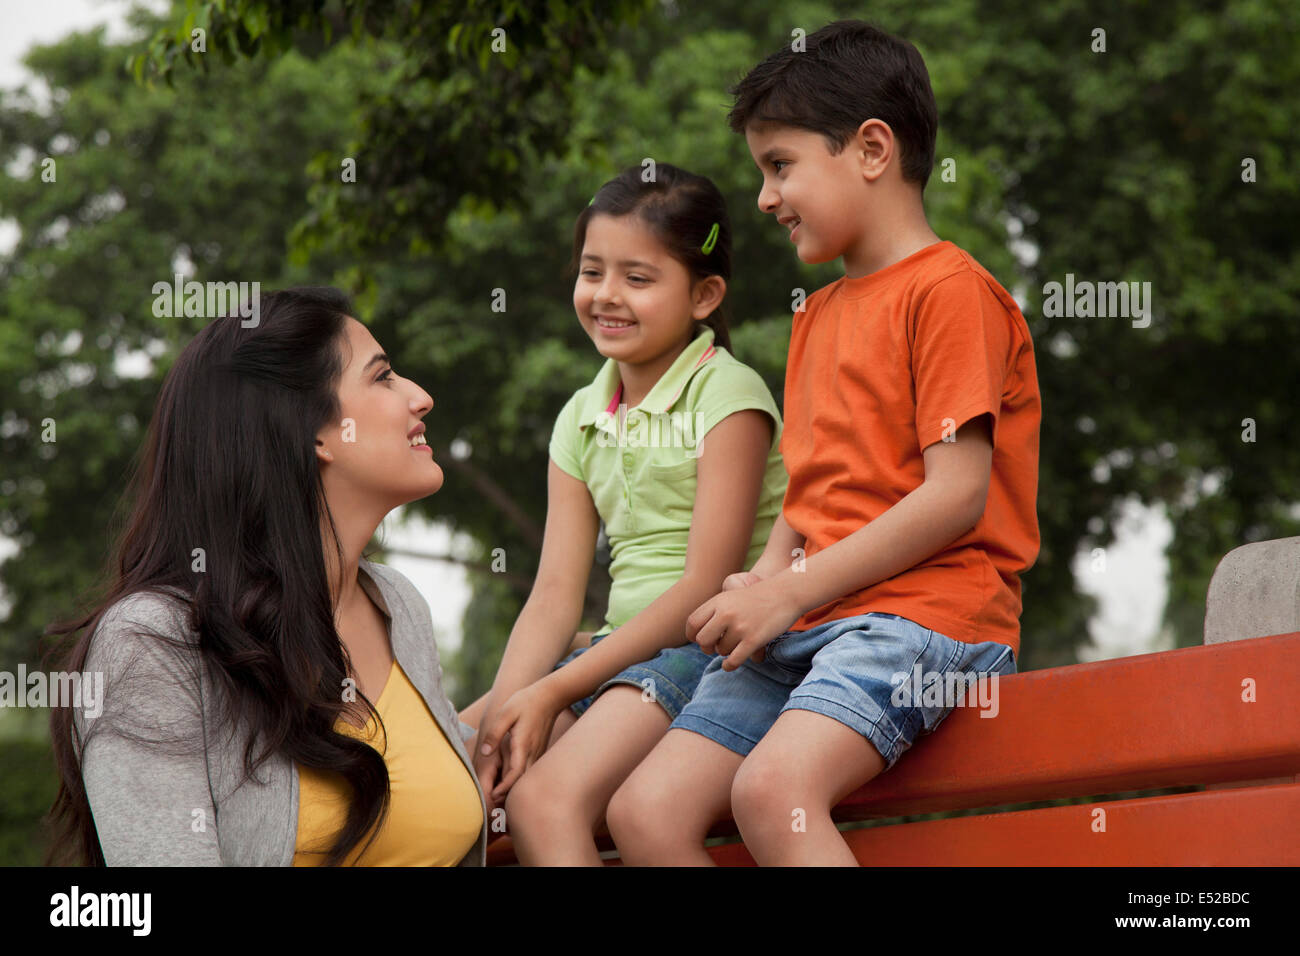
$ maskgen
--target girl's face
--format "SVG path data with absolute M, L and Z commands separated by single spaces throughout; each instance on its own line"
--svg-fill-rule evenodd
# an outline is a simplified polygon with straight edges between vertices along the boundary
M 598 212 L 589 219 L 574 294 L 574 307 L 580 322 L 602 356 L 633 365 L 651 364 L 671 353 L 674 357 L 693 337 L 695 321 L 707 317 L 725 295 L 725 281 L 715 275 L 693 284 L 688 269 L 666 252 L 649 228 L 635 214 L 616 217 Z
M 341 422 L 325 426 L 317 435 L 317 453 L 331 507 L 360 506 L 369 512 L 372 503 L 384 512 L 437 491 L 443 482 L 443 471 L 433 459 L 431 448 L 424 443 L 422 418 L 434 406 L 431 397 L 416 384 L 394 373 L 379 344 L 363 324 L 349 316 L 340 352 L 344 365 L 338 388 Z

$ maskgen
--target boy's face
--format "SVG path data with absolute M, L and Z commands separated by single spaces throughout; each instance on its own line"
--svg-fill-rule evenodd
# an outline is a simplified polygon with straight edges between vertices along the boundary
M 800 259 L 808 264 L 834 260 L 858 245 L 868 222 L 868 184 L 863 175 L 861 152 L 851 142 L 837 155 L 831 155 L 822 134 L 796 128 L 771 124 L 748 127 L 745 135 L 751 154 L 763 177 L 757 205 L 762 212 L 773 214 L 788 232 Z

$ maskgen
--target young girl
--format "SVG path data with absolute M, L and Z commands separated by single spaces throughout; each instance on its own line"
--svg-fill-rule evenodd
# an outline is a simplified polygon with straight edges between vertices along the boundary
M 505 799 L 506 821 L 521 863 L 553 865 L 600 864 L 593 835 L 615 790 L 662 736 L 693 692 L 711 658 L 685 639 L 685 619 L 719 590 L 725 577 L 757 560 L 781 506 L 787 477 L 778 450 L 782 420 L 760 375 L 731 356 L 722 305 L 731 271 L 730 229 L 724 199 L 710 180 L 661 163 L 654 182 L 643 182 L 639 165 L 603 185 L 576 223 L 574 247 L 574 304 L 579 322 L 607 361 L 593 382 L 575 394 L 559 413 L 550 443 L 547 519 L 538 577 L 512 632 L 491 692 L 460 716 L 479 731 L 474 748 L 477 774 L 491 801 Z M 580 619 L 600 522 L 604 523 L 612 554 L 612 583 L 605 625 L 586 646 L 564 657 Z

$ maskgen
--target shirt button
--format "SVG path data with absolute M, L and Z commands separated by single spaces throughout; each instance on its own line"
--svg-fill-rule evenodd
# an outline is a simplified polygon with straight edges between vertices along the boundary
M 630 453 L 625 453 L 623 456 L 623 461 L 625 466 L 629 468 L 633 465 L 634 459 L 633 455 Z

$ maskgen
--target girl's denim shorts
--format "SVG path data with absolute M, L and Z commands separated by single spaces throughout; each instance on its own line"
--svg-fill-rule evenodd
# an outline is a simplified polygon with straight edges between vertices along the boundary
M 963 643 L 900 616 L 876 611 L 777 636 L 767 646 L 764 661 L 747 660 L 733 672 L 721 670 L 722 657 L 715 657 L 688 706 L 674 720 L 671 727 L 696 732 L 741 755 L 748 755 L 784 710 L 799 709 L 823 714 L 859 732 L 871 742 L 890 768 L 921 734 L 932 733 L 955 706 L 977 706 L 988 716 L 996 716 L 997 677 L 1016 673 L 1015 654 L 1010 646 L 997 642 Z M 959 696 L 957 679 L 969 677 L 970 683 Z
M 640 687 L 647 700 L 653 699 L 659 703 L 667 713 L 670 721 L 675 720 L 692 696 L 702 676 L 715 657 L 703 652 L 696 643 L 692 642 L 681 646 L 663 649 L 652 659 L 630 666 L 603 683 L 593 694 L 570 705 L 575 715 L 580 717 L 600 694 L 613 685 L 626 684 Z M 554 668 L 558 670 L 610 634 L 594 636 L 588 648 L 580 648 L 566 656 Z

